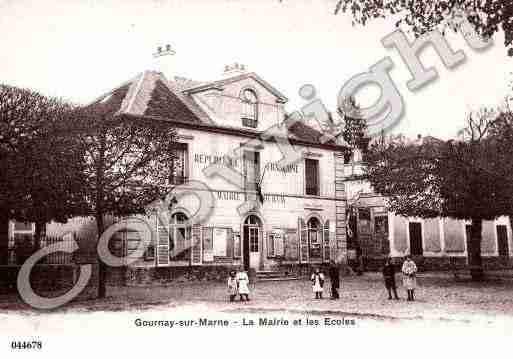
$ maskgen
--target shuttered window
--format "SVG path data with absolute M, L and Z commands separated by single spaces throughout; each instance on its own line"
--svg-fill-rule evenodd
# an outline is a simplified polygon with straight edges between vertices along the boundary
M 267 232 L 267 244 L 268 256 L 269 258 L 278 257 L 283 257 L 285 254 L 284 248 L 285 248 L 285 230 L 275 230 Z
M 305 189 L 306 195 L 311 195 L 318 196 L 320 192 L 319 187 L 319 161 L 312 159 L 305 159 Z
M 183 143 L 177 143 L 175 146 L 174 153 L 175 157 L 173 161 L 173 165 L 170 178 L 170 183 L 173 185 L 178 185 L 182 184 L 186 182 L 188 177 L 188 162 L 187 164 L 188 156 L 188 148 L 187 144 Z
M 231 258 L 238 255 L 240 258 L 240 234 L 237 233 L 238 244 L 235 243 L 234 238 L 234 233 L 231 228 L 217 227 L 205 227 L 203 230 L 203 262 L 210 262 L 214 260 L 214 257 Z M 238 246 L 238 249 L 235 247 Z

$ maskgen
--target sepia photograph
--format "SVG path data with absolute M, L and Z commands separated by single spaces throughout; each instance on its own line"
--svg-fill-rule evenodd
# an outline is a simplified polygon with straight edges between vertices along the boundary
M 436 349 L 451 357 L 507 356 L 513 325 L 513 2 L 509 0 L 45 0 L 0 0 L 0 355 L 9 357 L 21 354 L 42 357 L 116 355 L 130 358 L 153 355 L 269 357 L 273 356 L 406 356 L 432 358 Z

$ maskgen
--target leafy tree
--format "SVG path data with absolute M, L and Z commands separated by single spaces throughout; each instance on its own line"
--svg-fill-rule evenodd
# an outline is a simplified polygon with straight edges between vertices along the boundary
M 482 114 L 477 117 L 469 116 L 465 133 L 469 136 L 463 140 L 441 141 L 430 137 L 411 142 L 401 137 L 382 137 L 373 143 L 366 157 L 367 165 L 366 173 L 372 185 L 377 192 L 387 197 L 391 211 L 400 215 L 426 218 L 441 217 L 450 217 L 458 219 L 471 220 L 471 237 L 468 250 L 472 279 L 482 279 L 481 241 L 482 221 L 494 219 L 502 215 L 511 213 L 511 204 L 512 184 L 508 177 L 503 177 L 504 171 L 501 166 L 499 153 L 501 149 L 490 136 L 493 119 Z
M 495 162 L 497 163 L 495 175 L 501 177 L 508 179 L 510 183 L 513 183 L 513 157 L 511 154 L 511 148 L 513 148 L 513 112 L 507 100 L 505 106 L 500 111 L 496 119 L 492 124 L 490 128 L 490 134 L 491 140 L 497 148 L 496 153 Z M 510 223 L 513 224 L 513 212 L 508 212 Z M 513 194 L 509 194 L 509 199 L 513 198 Z
M 342 12 L 351 14 L 354 23 L 365 25 L 372 19 L 387 18 L 397 19 L 397 26 L 403 25 L 412 30 L 416 36 L 423 34 L 443 25 L 446 20 L 457 17 L 461 10 L 465 13 L 470 23 L 474 25 L 476 31 L 484 37 L 489 38 L 501 30 L 505 33 L 505 47 L 511 46 L 513 39 L 513 2 L 509 1 L 487 0 L 480 1 L 472 0 L 392 0 L 386 1 L 364 0 L 338 0 L 334 13 Z M 511 47 L 508 52 L 511 57 L 513 50 Z
M 36 223 L 36 234 L 35 243 L 39 243 L 46 222 L 52 220 L 63 221 L 77 213 L 81 196 L 74 192 L 81 176 L 81 161 L 69 133 L 68 123 L 71 107 L 58 99 L 46 97 L 36 92 L 0 84 L 0 255 L 0 263 L 7 263 L 8 233 L 9 219 Z
M 153 118 L 146 119 L 115 115 L 113 103 L 106 102 L 79 109 L 76 113 L 77 136 L 85 151 L 85 179 L 83 183 L 83 190 L 87 196 L 89 213 L 96 219 L 98 237 L 106 230 L 104 218 L 108 215 L 121 216 L 144 212 L 144 206 L 163 195 L 170 189 L 169 182 L 173 167 L 176 133 L 167 121 Z M 100 260 L 98 295 L 102 299 L 106 294 L 106 265 Z
M 354 97 L 350 97 L 343 101 L 341 106 L 338 110 L 339 115 L 343 118 L 344 123 L 341 135 L 351 150 L 352 151 L 348 152 L 346 157 L 351 155 L 354 151 L 358 150 L 365 152 L 368 146 L 369 139 L 366 135 L 367 124 L 365 119 L 359 114 L 360 108 Z M 346 162 L 350 159 L 346 158 Z
M 55 113 L 54 123 L 47 124 L 47 128 L 25 146 L 22 151 L 24 159 L 25 169 L 23 187 L 30 196 L 26 197 L 23 220 L 35 223 L 35 238 L 36 249 L 45 233 L 46 223 L 52 221 L 65 222 L 71 217 L 84 214 L 86 209 L 85 196 L 81 187 L 84 178 L 83 173 L 85 167 L 83 152 L 78 145 L 76 139 L 70 131 L 68 122 L 71 110 L 68 106 L 59 104 L 59 111 Z

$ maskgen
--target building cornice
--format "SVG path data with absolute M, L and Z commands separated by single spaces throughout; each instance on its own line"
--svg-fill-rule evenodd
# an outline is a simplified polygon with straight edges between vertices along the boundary
M 191 129 L 207 132 L 254 139 L 259 139 L 264 142 L 275 142 L 273 137 L 262 139 L 263 132 L 246 129 L 226 127 L 210 124 L 200 123 L 196 123 L 167 119 L 159 117 L 143 115 L 123 114 L 118 115 L 131 120 L 138 119 L 156 121 L 162 122 L 178 128 Z M 289 137 L 289 140 L 292 145 L 323 149 L 338 152 L 343 152 L 348 149 L 345 147 L 340 145 L 325 143 L 326 144 L 318 143 L 314 143 Z

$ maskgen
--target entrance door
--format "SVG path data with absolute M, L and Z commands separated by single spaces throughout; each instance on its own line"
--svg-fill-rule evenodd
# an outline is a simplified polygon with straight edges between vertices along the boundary
M 257 269 L 260 267 L 261 253 L 261 238 L 262 234 L 261 227 L 261 222 L 257 216 L 251 215 L 246 219 L 244 224 L 243 233 L 243 262 L 245 270 L 249 270 L 250 268 Z
M 320 223 L 318 219 L 313 217 L 307 222 L 308 230 L 309 257 L 309 259 L 313 261 L 318 260 L 322 260 L 322 232 Z
M 416 255 L 423 255 L 422 234 L 422 227 L 421 223 L 417 222 L 410 222 L 409 225 L 410 247 L 410 254 L 415 256 Z
M 509 256 L 509 251 L 508 240 L 507 229 L 506 225 L 497 225 L 496 228 L 497 232 L 498 250 L 498 255 L 501 256 L 505 256 L 505 257 Z

